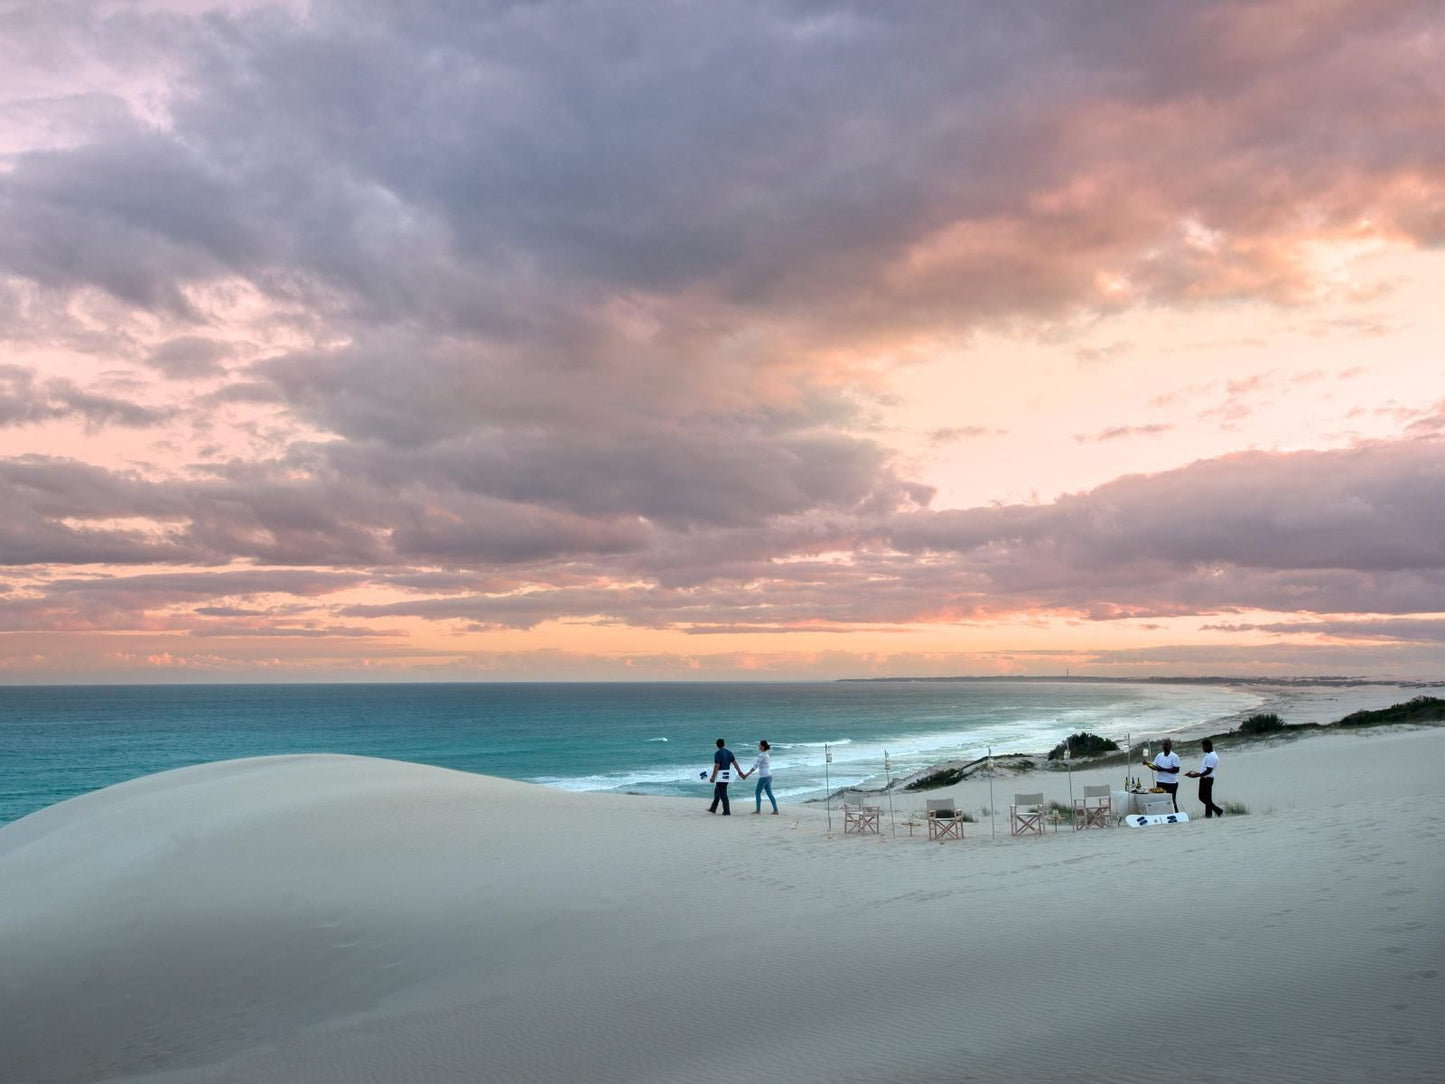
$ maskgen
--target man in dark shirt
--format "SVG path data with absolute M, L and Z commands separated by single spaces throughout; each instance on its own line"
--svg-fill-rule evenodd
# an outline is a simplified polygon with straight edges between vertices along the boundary
M 734 754 L 725 747 L 725 739 L 720 738 L 716 740 L 717 750 L 714 755 L 714 765 L 711 775 L 711 780 L 714 784 L 714 796 L 709 809 L 709 813 L 716 813 L 718 804 L 722 803 L 723 815 L 730 815 L 730 805 L 728 795 L 728 786 L 733 772 L 738 767 Z

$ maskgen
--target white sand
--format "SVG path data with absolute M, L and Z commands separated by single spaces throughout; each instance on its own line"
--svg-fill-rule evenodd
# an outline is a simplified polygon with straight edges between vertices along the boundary
M 821 806 L 766 816 L 709 817 L 698 801 L 572 794 L 429 768 L 350 757 L 272 757 L 169 772 L 68 801 L 0 829 L 0 1073 L 4 1081 L 328 1082 L 485 1081 L 813 1081 L 918 1084 L 934 1081 L 1438 1081 L 1445 1058 L 1445 818 L 1438 798 L 1445 729 L 1320 737 L 1226 756 L 1216 796 L 1249 804 L 1253 815 L 1165 828 L 1051 834 L 1043 839 L 990 841 L 986 820 L 961 845 L 826 837 Z M 1067 798 L 1066 778 L 1048 774 L 995 786 L 1001 807 L 1015 788 Z M 986 783 L 960 788 L 965 805 L 983 805 Z
M 1326 684 L 1322 685 L 1276 684 L 1255 682 L 1233 686 L 1235 690 L 1260 697 L 1260 703 L 1220 719 L 1208 720 L 1183 728 L 1178 732 L 1180 737 L 1197 737 L 1220 733 L 1234 728 L 1249 715 L 1262 712 L 1275 712 L 1289 725 L 1313 723 L 1324 725 L 1333 723 L 1354 712 L 1380 709 L 1400 704 L 1419 696 L 1445 696 L 1441 685 L 1422 685 Z M 1135 735 L 1136 743 L 1143 740 L 1158 740 L 1156 735 Z

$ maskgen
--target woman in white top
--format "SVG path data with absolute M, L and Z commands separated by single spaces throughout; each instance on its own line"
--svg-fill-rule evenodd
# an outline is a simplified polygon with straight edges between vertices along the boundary
M 760 814 L 762 796 L 765 791 L 772 806 L 772 815 L 778 815 L 778 806 L 772 790 L 771 781 L 772 777 L 770 753 L 770 745 L 765 739 L 758 743 L 759 753 L 750 771 L 742 773 L 742 778 L 746 779 L 748 775 L 756 773 L 759 777 L 755 789 L 755 806 L 754 815 Z

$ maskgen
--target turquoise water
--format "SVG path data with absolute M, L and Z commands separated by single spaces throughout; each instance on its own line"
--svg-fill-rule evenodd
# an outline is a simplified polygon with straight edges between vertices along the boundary
M 831 786 L 882 783 L 885 748 L 896 774 L 948 759 L 998 752 L 1044 750 L 1078 729 L 1120 738 L 1131 731 L 1136 741 L 1252 708 L 1260 697 L 1219 687 L 1124 684 L 919 682 L 914 683 L 235 685 L 0 687 L 0 824 L 83 792 L 154 772 L 229 758 L 308 752 L 332 752 L 392 758 L 581 790 L 703 796 L 696 772 L 710 763 L 715 738 L 724 736 L 746 766 L 760 737 L 772 742 L 776 792 L 784 800 L 822 795 L 824 787 L 823 743 L 832 743 Z

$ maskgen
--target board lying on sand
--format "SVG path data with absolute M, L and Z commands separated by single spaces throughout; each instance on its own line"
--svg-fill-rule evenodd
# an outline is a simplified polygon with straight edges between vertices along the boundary
M 1123 818 L 1125 824 L 1131 827 L 1136 828 L 1160 824 L 1187 823 L 1189 819 L 1186 812 L 1146 815 L 1128 815 Z

